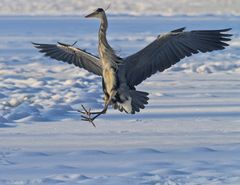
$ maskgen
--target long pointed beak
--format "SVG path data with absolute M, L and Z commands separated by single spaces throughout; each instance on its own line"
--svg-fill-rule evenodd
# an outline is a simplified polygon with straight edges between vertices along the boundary
M 90 18 L 95 16 L 95 12 L 94 12 L 92 13 L 91 13 L 85 16 L 85 18 Z

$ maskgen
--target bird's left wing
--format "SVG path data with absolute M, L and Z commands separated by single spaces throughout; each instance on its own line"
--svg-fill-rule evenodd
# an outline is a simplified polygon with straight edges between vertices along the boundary
M 73 64 L 78 67 L 86 69 L 86 70 L 95 74 L 99 76 L 102 76 L 102 65 L 100 61 L 99 62 L 99 58 L 85 51 L 67 44 L 59 43 L 58 41 L 58 44 L 43 44 L 33 43 L 34 46 L 39 49 L 40 52 L 45 53 L 45 55 L 57 60 L 69 63 L 69 64 Z
M 229 45 L 224 41 L 229 41 L 231 34 L 224 33 L 231 29 L 213 30 L 202 30 L 188 31 L 184 31 L 183 32 L 184 28 L 180 28 L 158 37 L 158 38 L 151 43 L 143 49 L 136 53 L 124 59 L 125 62 L 126 76 L 129 86 L 135 86 L 139 84 L 146 79 L 158 71 L 162 72 L 163 71 L 178 62 L 185 57 L 200 52 L 204 53 L 209 51 L 225 49 L 224 48 Z

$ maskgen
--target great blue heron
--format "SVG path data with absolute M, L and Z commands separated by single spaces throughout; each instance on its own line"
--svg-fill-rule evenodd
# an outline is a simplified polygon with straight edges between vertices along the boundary
M 60 43 L 56 44 L 41 44 L 33 43 L 35 47 L 40 49 L 40 52 L 45 53 L 45 55 L 57 60 L 63 61 L 85 69 L 97 75 L 102 77 L 102 83 L 104 95 L 105 105 L 102 111 L 98 112 L 92 112 L 83 106 L 82 116 L 84 121 L 89 121 L 95 126 L 93 122 L 99 115 L 106 113 L 109 105 L 113 105 L 114 108 L 127 113 L 132 114 L 145 108 L 145 106 L 148 102 L 148 93 L 139 91 L 134 88 L 146 79 L 157 72 L 161 72 L 178 62 L 185 57 L 187 57 L 200 52 L 209 52 L 215 50 L 223 50 L 228 44 L 224 41 L 230 41 L 231 34 L 224 33 L 232 29 L 210 30 L 204 30 L 184 31 L 186 28 L 181 28 L 158 36 L 155 40 L 143 49 L 132 55 L 125 58 L 118 57 L 107 41 L 106 34 L 108 26 L 108 22 L 105 12 L 102 8 L 98 8 L 97 10 L 84 17 L 89 18 L 99 18 L 101 22 L 99 32 L 99 43 L 98 47 L 99 57 L 93 55 L 85 51 L 67 44 Z

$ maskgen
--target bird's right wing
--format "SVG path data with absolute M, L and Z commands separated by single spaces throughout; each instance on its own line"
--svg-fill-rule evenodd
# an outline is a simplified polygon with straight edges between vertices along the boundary
M 83 68 L 90 72 L 91 72 L 99 76 L 102 76 L 102 65 L 100 61 L 99 62 L 99 58 L 85 51 L 78 48 L 73 47 L 73 46 L 61 43 L 55 44 L 43 44 L 33 43 L 33 45 L 37 48 L 38 48 L 41 53 L 45 53 L 45 56 L 48 56 L 54 59 L 72 64 L 81 68 Z
M 184 28 L 180 28 L 180 29 L 172 31 L 166 34 L 161 35 L 155 40 L 143 49 L 136 53 L 124 59 L 125 63 L 126 75 L 127 81 L 129 86 L 135 86 L 139 84 L 144 80 L 152 75 L 158 71 L 162 72 L 163 71 L 178 62 L 185 57 L 199 52 L 203 52 L 203 53 L 215 50 L 219 50 L 224 49 L 228 44 L 224 42 L 232 40 L 229 37 L 233 35 L 224 33 L 231 29 L 215 30 L 202 30 L 188 31 L 184 31 L 183 32 Z

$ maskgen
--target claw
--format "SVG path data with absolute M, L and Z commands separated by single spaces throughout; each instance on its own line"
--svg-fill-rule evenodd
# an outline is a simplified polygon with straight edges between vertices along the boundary
M 87 121 L 91 123 L 95 128 L 96 126 L 94 123 L 92 118 L 86 118 L 88 117 L 84 118 L 83 117 L 82 121 Z
M 80 111 L 82 114 L 90 115 L 90 111 L 91 109 L 89 109 L 89 111 L 83 105 L 81 105 L 84 111 Z M 85 112 L 84 112 L 85 111 Z
M 84 119 L 88 119 L 91 118 L 83 115 L 80 116 Z
M 86 107 L 85 109 L 84 105 L 81 105 L 85 112 L 86 111 L 87 113 Z
M 94 123 L 92 119 L 88 121 L 91 123 L 92 123 L 92 124 L 96 129 L 96 125 Z
M 83 114 L 82 116 L 81 114 L 82 120 L 83 121 L 87 121 L 91 123 L 95 128 L 96 126 L 93 121 L 94 121 L 94 118 L 91 118 L 91 108 L 88 109 L 88 110 L 82 105 L 81 105 L 84 111 L 79 110 L 77 111 Z
M 86 113 L 80 110 L 78 110 L 76 111 L 82 114 L 84 114 Z
M 89 118 L 83 118 L 80 120 L 85 121 L 89 121 Z

